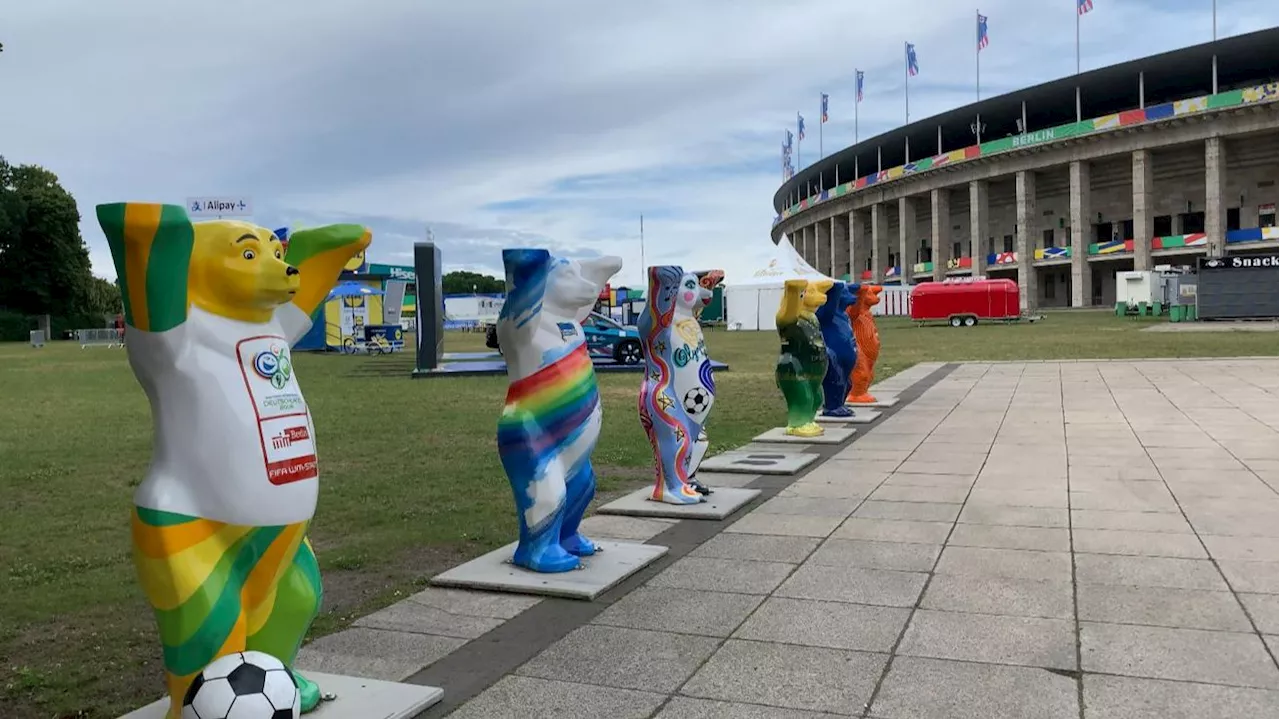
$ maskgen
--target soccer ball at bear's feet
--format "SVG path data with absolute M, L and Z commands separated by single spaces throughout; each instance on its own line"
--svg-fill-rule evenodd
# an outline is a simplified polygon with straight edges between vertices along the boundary
M 262 652 L 247 651 L 218 658 L 197 675 L 185 695 L 182 708 L 182 719 L 298 719 L 300 715 L 300 694 L 290 670 L 278 659 Z

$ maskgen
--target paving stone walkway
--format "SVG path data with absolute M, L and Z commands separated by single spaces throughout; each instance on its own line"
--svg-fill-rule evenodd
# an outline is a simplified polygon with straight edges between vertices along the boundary
M 958 364 L 918 397 L 867 428 L 848 445 L 449 714 L 456 719 L 523 717 L 638 719 L 816 719 L 820 717 L 928 718 L 1249 719 L 1277 716 L 1278 501 L 1277 363 L 1276 359 Z M 368 643 L 364 675 L 400 679 L 543 600 L 431 589 L 303 650 L 321 668 L 359 673 L 343 643 Z M 672 525 L 664 521 L 594 516 L 592 532 L 644 542 Z M 899 378 L 905 384 L 939 368 L 929 364 Z M 349 632 L 378 633 L 353 640 Z

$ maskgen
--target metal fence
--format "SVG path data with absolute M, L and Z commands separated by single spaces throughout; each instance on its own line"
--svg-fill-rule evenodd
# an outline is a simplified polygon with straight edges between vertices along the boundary
M 97 329 L 79 329 L 74 332 L 82 349 L 91 346 L 124 347 L 124 334 L 116 328 L 99 328 Z

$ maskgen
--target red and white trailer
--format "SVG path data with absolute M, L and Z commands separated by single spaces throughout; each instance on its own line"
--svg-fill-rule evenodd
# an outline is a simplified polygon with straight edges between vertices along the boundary
M 1016 282 L 1009 279 L 977 279 L 969 281 L 926 282 L 914 286 L 911 291 L 910 310 L 911 319 L 918 322 L 931 321 L 948 321 L 953 327 L 972 326 L 981 320 L 994 321 L 1016 321 L 1022 318 L 1019 303 L 1019 290 Z

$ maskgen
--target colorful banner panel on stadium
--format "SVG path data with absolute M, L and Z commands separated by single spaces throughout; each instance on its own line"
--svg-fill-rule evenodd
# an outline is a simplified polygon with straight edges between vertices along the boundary
M 774 225 L 791 216 L 819 203 L 851 193 L 876 184 L 955 163 L 1080 136 L 1140 124 L 1160 121 L 1175 117 L 1243 105 L 1275 101 L 1280 90 L 1280 83 L 1261 85 L 1131 110 L 1015 136 L 1001 138 L 881 171 L 835 187 L 805 199 L 775 218 Z M 1111 250 L 1091 254 L 1105 254 L 1124 250 Z M 1108 246 L 1115 243 L 1101 243 Z

